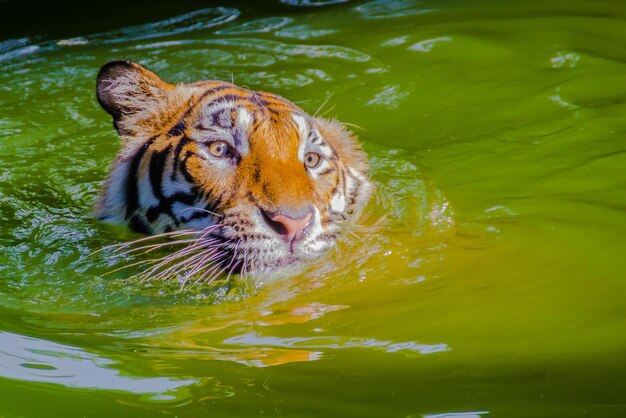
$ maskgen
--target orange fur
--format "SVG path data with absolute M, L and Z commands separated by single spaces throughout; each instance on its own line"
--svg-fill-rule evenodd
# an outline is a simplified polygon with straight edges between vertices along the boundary
M 339 122 L 308 116 L 296 105 L 272 93 L 252 91 L 224 81 L 209 81 L 172 85 L 161 80 L 157 75 L 136 63 L 117 61 L 104 66 L 99 74 L 97 87 L 99 103 L 113 116 L 116 128 L 124 140 L 122 148 L 111 167 L 109 176 L 96 206 L 96 214 L 103 219 L 128 225 L 144 232 L 159 232 L 182 227 L 186 218 L 173 210 L 184 204 L 191 207 L 210 208 L 217 216 L 208 217 L 207 222 L 220 223 L 227 239 L 241 236 L 234 225 L 253 235 L 254 227 L 266 234 L 267 225 L 260 225 L 258 213 L 280 213 L 291 219 L 314 209 L 321 230 L 334 231 L 333 225 L 338 221 L 359 213 L 371 192 L 366 156 L 352 134 Z M 215 141 L 227 141 L 234 156 L 229 160 L 216 158 L 208 152 L 208 145 Z M 311 152 L 323 157 L 318 168 L 305 166 L 301 155 Z

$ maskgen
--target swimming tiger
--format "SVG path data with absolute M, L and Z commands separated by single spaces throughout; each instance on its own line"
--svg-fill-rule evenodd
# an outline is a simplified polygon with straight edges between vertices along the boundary
M 139 233 L 168 235 L 180 230 L 195 233 L 190 240 L 206 250 L 185 253 L 194 260 L 195 271 L 201 271 L 205 259 L 241 272 L 270 271 L 282 266 L 313 259 L 335 245 L 342 223 L 359 216 L 372 191 L 366 155 L 353 135 L 339 122 L 309 115 L 293 103 L 275 94 L 247 89 L 225 81 L 202 81 L 191 83 L 170 84 L 140 64 L 128 61 L 112 61 L 102 66 L 97 77 L 96 89 L 98 102 L 112 116 L 114 126 L 123 141 L 121 149 L 109 168 L 109 172 L 95 207 L 95 213 L 99 220 L 125 225 Z

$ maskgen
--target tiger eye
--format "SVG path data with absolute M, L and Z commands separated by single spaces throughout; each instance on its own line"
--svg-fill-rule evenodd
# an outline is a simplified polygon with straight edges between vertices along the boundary
M 214 141 L 216 142 L 212 142 L 209 146 L 209 150 L 212 155 L 216 157 L 221 158 L 225 157 L 228 153 L 228 151 L 229 147 L 227 143 L 223 141 Z
M 306 154 L 305 153 L 304 160 L 305 166 L 309 168 L 314 168 L 318 166 L 321 160 L 321 156 L 318 153 L 310 152 Z

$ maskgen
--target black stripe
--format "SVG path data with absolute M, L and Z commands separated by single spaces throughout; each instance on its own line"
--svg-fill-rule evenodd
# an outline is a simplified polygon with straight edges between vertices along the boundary
M 227 84 L 223 84 L 209 89 L 204 92 L 203 93 L 198 100 L 197 103 L 199 103 L 207 96 L 222 90 L 229 88 L 236 88 L 236 86 L 231 85 Z
M 202 94 L 193 104 L 193 98 L 188 101 L 187 109 L 184 114 L 182 118 L 180 123 L 190 115 L 196 107 L 197 105 L 201 103 L 204 98 L 223 89 L 232 88 L 235 86 L 226 84 L 227 85 L 222 85 L 209 89 L 202 93 Z
M 199 210 L 192 213 L 194 214 L 186 218 L 182 217 L 180 221 L 183 223 L 187 223 L 193 220 L 205 218 L 209 216 L 210 216 L 210 214 L 201 210 Z
M 197 188 L 193 187 L 190 193 L 182 192 L 177 192 L 171 196 L 166 199 L 170 202 L 170 206 L 175 202 L 179 202 L 188 205 L 192 205 L 196 202 L 197 198 Z
M 204 159 L 203 157 L 198 154 L 188 150 L 185 154 L 185 156 L 181 162 L 180 167 L 180 169 L 185 179 L 188 183 L 194 184 L 196 182 L 195 181 L 189 172 L 187 166 L 187 162 L 190 156 L 196 156 L 199 158 Z
M 181 218 L 181 222 L 186 223 L 192 220 L 205 218 L 211 216 L 215 213 L 215 209 L 220 204 L 216 201 L 217 202 L 211 202 L 205 205 L 204 210 L 199 210 L 195 211 L 192 215 L 187 218 Z
M 317 174 L 320 175 L 326 175 L 331 173 L 336 170 L 332 167 L 330 167 L 319 173 Z
M 222 96 L 220 96 L 206 103 L 206 106 L 211 106 L 209 105 L 221 103 L 228 101 L 235 101 L 245 98 L 241 96 L 234 94 L 226 94 Z
M 162 186 L 163 173 L 165 166 L 165 162 L 173 146 L 169 145 L 162 151 L 160 152 L 153 152 L 150 162 L 149 172 L 150 182 L 152 189 L 153 193 L 157 199 L 163 199 Z
M 345 170 L 340 170 L 341 178 L 342 182 L 343 196 L 344 200 L 347 198 L 348 194 L 347 186 L 346 173 L 347 170 L 343 169 Z
M 173 136 L 177 136 L 183 134 L 185 129 L 186 129 L 186 123 L 181 119 L 168 133 L 168 135 Z
M 261 108 L 261 109 L 265 107 L 269 104 L 269 102 L 261 97 L 259 93 L 256 92 L 252 92 L 251 96 L 249 98 L 250 102 L 256 105 L 257 108 Z
M 139 215 L 133 215 L 130 219 L 128 224 L 130 229 L 134 231 L 139 233 L 150 234 L 152 233 L 151 229 L 143 220 Z
M 177 202 L 182 203 L 189 206 L 193 206 L 197 200 L 197 188 L 193 187 L 190 193 L 178 192 L 169 197 L 161 197 L 158 205 L 150 208 L 146 211 L 146 217 L 149 222 L 154 222 L 162 214 L 167 214 L 178 226 L 180 222 L 176 217 L 172 209 L 173 204 Z
M 233 141 L 236 148 L 241 148 L 242 142 L 242 137 L 243 135 L 239 128 L 237 127 L 234 132 L 233 135 Z
M 261 173 L 259 165 L 255 166 L 252 177 L 256 183 L 259 183 L 261 178 Z
M 362 181 L 358 181 L 358 179 L 350 174 L 355 183 L 353 192 L 351 197 L 350 198 L 350 204 L 353 206 L 346 213 L 350 214 L 354 213 L 354 205 L 356 204 L 357 198 L 359 195 L 361 187 L 363 183 Z
M 161 213 L 160 210 L 160 206 L 154 206 L 149 208 L 146 212 L 146 217 L 147 221 L 151 223 L 156 221 Z
M 156 137 L 152 137 L 145 142 L 134 155 L 128 168 L 127 174 L 125 191 L 126 213 L 126 219 L 130 218 L 138 208 L 139 204 L 138 188 L 137 184 L 138 180 L 138 169 L 142 159 L 148 147 L 155 141 Z
M 180 154 L 184 145 L 191 141 L 190 140 L 187 136 L 183 136 L 179 141 L 175 149 L 173 159 L 173 164 L 171 176 L 171 181 L 175 181 L 177 177 L 178 165 L 180 157 Z
M 218 197 L 210 201 L 205 207 L 205 209 L 211 212 L 217 213 L 218 208 L 221 206 L 221 198 Z

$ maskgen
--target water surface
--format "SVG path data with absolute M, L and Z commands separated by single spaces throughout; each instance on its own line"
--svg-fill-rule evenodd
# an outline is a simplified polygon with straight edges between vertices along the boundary
M 626 291 L 624 255 L 626 248 L 626 4 L 619 1 L 425 1 L 403 0 L 348 2 L 288 0 L 263 8 L 250 2 L 231 2 L 201 10 L 186 5 L 152 10 L 147 16 L 95 22 L 92 31 L 84 22 L 0 40 L 0 356 L 0 415 L 10 417 L 154 416 L 423 417 L 626 417 Z M 178 285 L 127 281 L 128 273 L 105 274 L 135 259 L 93 251 L 137 236 L 92 220 L 90 207 L 119 144 L 108 116 L 95 101 L 94 83 L 98 68 L 111 58 L 137 60 L 173 82 L 218 78 L 284 95 L 311 113 L 318 112 L 350 123 L 368 150 L 377 190 L 360 228 L 342 242 L 338 251 L 294 277 L 251 283 L 242 279 L 208 288 L 180 290 Z M 377 230 L 368 228 L 385 215 Z

